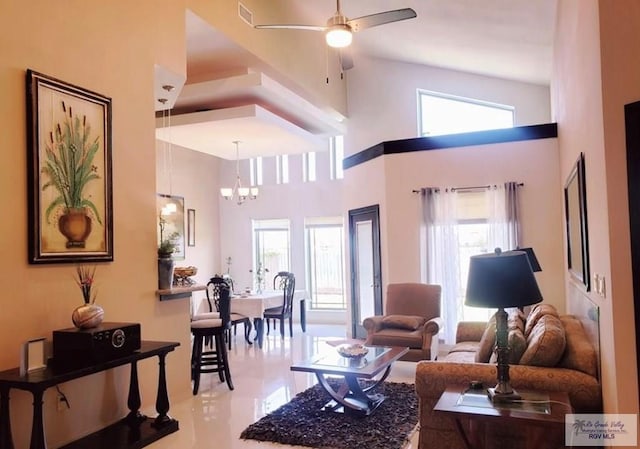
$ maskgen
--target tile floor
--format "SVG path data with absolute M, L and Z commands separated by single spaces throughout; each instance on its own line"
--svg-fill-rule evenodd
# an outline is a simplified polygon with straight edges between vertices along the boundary
M 179 421 L 180 430 L 149 446 L 154 449 L 213 449 L 291 448 L 295 447 L 240 439 L 239 435 L 245 427 L 287 402 L 298 393 L 315 384 L 315 377 L 307 373 L 293 372 L 289 369 L 292 362 L 311 357 L 319 346 L 324 345 L 327 339 L 345 338 L 346 331 L 344 326 L 326 325 L 309 325 L 305 334 L 298 325 L 294 330 L 294 337 L 281 339 L 277 332 L 265 337 L 264 349 L 247 345 L 242 338 L 242 329 L 240 325 L 230 353 L 232 376 L 235 389 L 231 392 L 226 384 L 220 383 L 217 374 L 206 374 L 202 376 L 199 394 L 182 401 L 172 403 L 169 414 Z M 415 362 L 395 362 L 388 380 L 414 383 Z M 417 449 L 417 436 L 416 432 L 405 449 Z

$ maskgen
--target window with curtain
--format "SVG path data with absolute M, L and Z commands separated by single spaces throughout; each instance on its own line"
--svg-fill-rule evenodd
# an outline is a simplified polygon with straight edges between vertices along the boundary
M 315 310 L 346 310 L 346 302 L 344 276 L 344 229 L 341 217 L 314 218 L 305 220 L 306 259 L 307 277 L 307 288 L 310 294 L 310 309 Z
M 279 271 L 289 271 L 290 267 L 290 224 L 288 219 L 276 219 L 272 220 L 252 220 L 254 258 L 253 265 L 254 273 L 257 268 L 258 263 L 262 263 L 263 268 L 269 269 L 269 273 L 265 277 L 267 286 L 269 286 L 272 278 Z
M 498 247 L 507 250 L 515 248 L 519 245 L 518 237 L 517 200 L 517 183 L 506 183 L 505 185 L 476 188 L 427 188 L 421 189 L 423 213 L 423 280 L 428 283 L 438 284 L 442 286 L 442 314 L 445 321 L 445 343 L 454 343 L 456 326 L 459 321 L 486 321 L 496 310 L 470 307 L 464 305 L 470 256 L 494 251 Z

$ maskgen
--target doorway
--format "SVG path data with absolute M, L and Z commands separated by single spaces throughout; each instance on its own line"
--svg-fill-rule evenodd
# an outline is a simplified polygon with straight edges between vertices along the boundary
M 636 327 L 635 331 L 636 341 L 636 348 L 640 348 L 640 214 L 636 213 L 638 205 L 640 202 L 640 102 L 637 102 L 625 105 L 625 122 L 628 188 L 629 213 L 631 246 L 634 304 L 634 310 Z M 638 379 L 640 382 L 640 357 L 636 356 L 637 360 Z
M 366 338 L 366 331 L 361 323 L 363 319 L 370 316 L 382 314 L 382 293 L 379 206 L 374 205 L 349 211 L 349 230 L 350 252 L 352 336 L 354 338 Z

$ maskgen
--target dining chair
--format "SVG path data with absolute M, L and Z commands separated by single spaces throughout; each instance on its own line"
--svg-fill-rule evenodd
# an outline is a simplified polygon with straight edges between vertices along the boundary
M 219 317 L 202 319 L 191 321 L 191 332 L 193 336 L 193 342 L 191 360 L 191 378 L 193 382 L 193 396 L 198 393 L 200 382 L 201 373 L 208 373 L 217 372 L 221 382 L 226 382 L 230 390 L 234 389 L 231 376 L 227 349 L 225 338 L 231 326 L 230 313 L 230 290 L 226 283 L 217 286 L 217 304 Z M 209 339 L 213 340 L 214 344 L 211 350 L 205 350 L 206 342 Z
M 274 278 L 274 288 L 278 290 L 282 288 L 283 296 L 283 304 L 280 306 L 269 308 L 264 311 L 264 318 L 267 323 L 267 336 L 270 330 L 269 320 L 272 320 L 274 329 L 275 329 L 275 320 L 280 320 L 280 333 L 282 338 L 284 338 L 284 320 L 288 318 L 290 338 L 293 336 L 292 315 L 292 307 L 295 288 L 295 277 L 293 273 L 289 272 L 278 272 Z
M 213 276 L 208 282 L 206 287 L 206 296 L 208 303 L 210 312 L 213 312 L 213 305 L 219 312 L 219 296 L 220 286 L 225 285 L 231 292 L 231 287 L 225 279 L 219 276 Z M 235 336 L 237 331 L 236 326 L 239 324 L 244 324 L 244 329 L 245 341 L 252 345 L 249 335 L 252 329 L 252 326 L 250 318 L 241 314 L 235 313 L 231 313 L 230 316 L 231 326 L 227 333 L 228 347 L 230 351 L 232 346 L 231 339 L 231 327 L 233 330 Z

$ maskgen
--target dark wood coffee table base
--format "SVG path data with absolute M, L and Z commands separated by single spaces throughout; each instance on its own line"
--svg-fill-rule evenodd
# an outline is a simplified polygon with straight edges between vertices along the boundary
M 291 370 L 314 373 L 319 383 L 332 399 L 324 405 L 323 410 L 363 416 L 368 416 L 384 401 L 385 395 L 372 393 L 375 388 L 387 378 L 390 372 L 392 363 L 396 361 L 409 350 L 405 347 L 382 347 L 368 346 L 370 352 L 361 359 L 349 359 L 339 356 L 335 348 L 331 348 L 305 361 L 291 365 Z M 331 383 L 327 380 L 329 376 L 343 380 L 336 386 L 335 382 Z M 338 342 L 351 342 L 347 340 L 338 340 L 334 342 L 326 342 L 331 346 L 339 344 Z M 366 387 L 362 387 L 359 380 L 370 380 Z
M 370 394 L 368 393 L 375 388 L 387 378 L 390 372 L 391 365 L 389 365 L 382 376 L 370 386 L 362 388 L 356 375 L 344 374 L 344 383 L 336 390 L 329 384 L 325 375 L 321 373 L 315 373 L 320 384 L 324 389 L 333 399 L 323 406 L 323 410 L 349 414 L 350 413 L 358 415 L 368 416 L 387 398 L 380 393 Z

